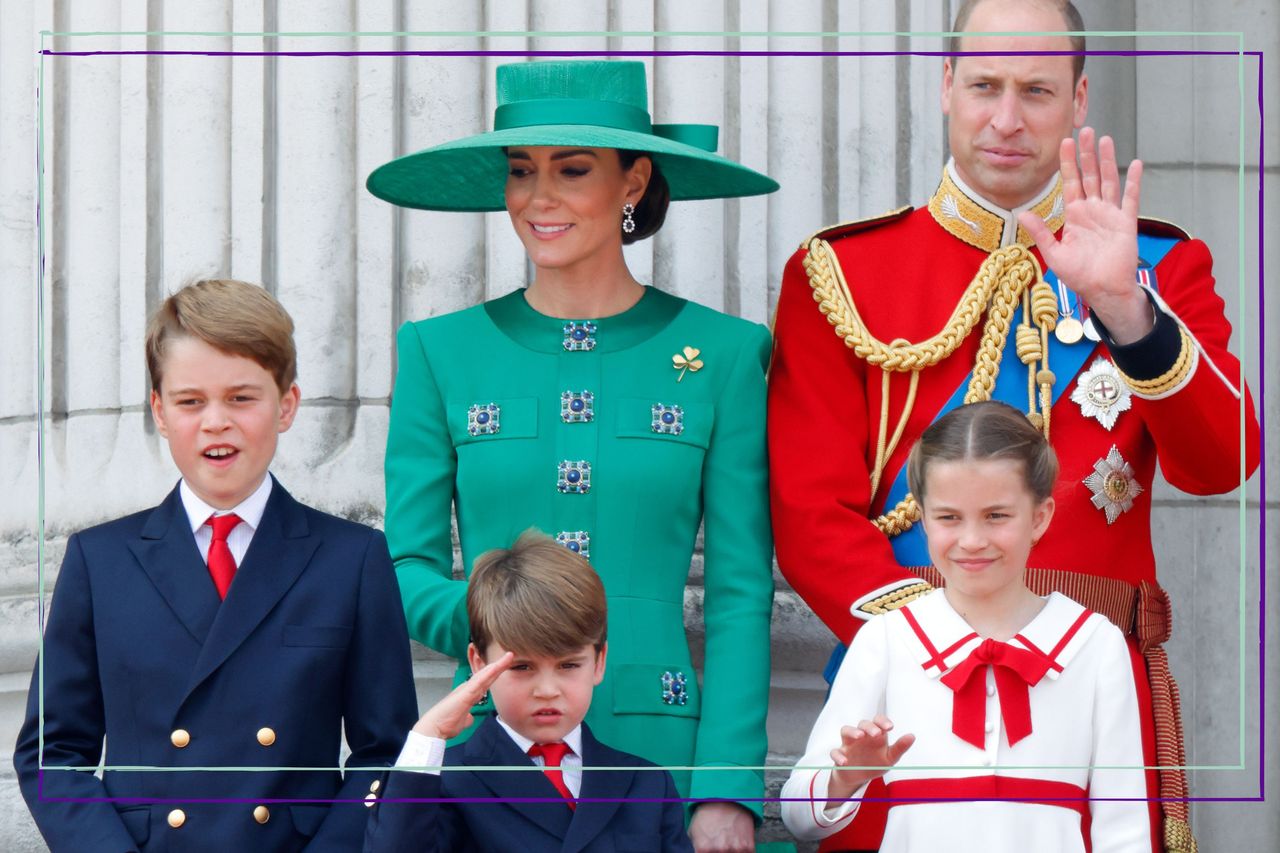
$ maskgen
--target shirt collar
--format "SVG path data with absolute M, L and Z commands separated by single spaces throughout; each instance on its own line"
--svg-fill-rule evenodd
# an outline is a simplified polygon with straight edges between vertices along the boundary
M 907 605 L 933 647 L 946 664 L 942 669 L 932 665 L 933 654 L 908 625 L 904 614 L 899 630 L 928 677 L 935 678 L 964 660 L 983 640 L 951 605 L 942 589 L 936 589 Z M 1087 641 L 1100 622 L 1101 617 L 1091 618 L 1072 632 L 1073 625 L 1085 610 L 1080 604 L 1058 592 L 1051 592 L 1045 598 L 1045 605 L 1008 643 L 1021 648 L 1030 648 L 1050 655 L 1056 648 L 1049 676 L 1055 679 Z M 1058 649 L 1060 641 L 1067 641 Z
M 495 719 L 521 751 L 527 754 L 535 742 L 519 733 L 503 720 L 499 715 Z M 575 756 L 582 757 L 581 748 L 582 744 L 581 723 L 572 729 L 562 740 Z
M 199 498 L 184 478 L 180 483 L 179 490 L 181 499 L 193 533 L 206 523 L 212 515 L 219 514 L 234 513 L 255 532 L 260 523 L 272 488 L 272 478 L 268 473 L 254 492 L 238 505 L 229 510 L 217 510 Z
M 989 252 L 1017 243 L 1028 246 L 1035 244 L 1030 236 L 1017 222 L 1018 213 L 1029 210 L 1040 216 L 1053 233 L 1062 228 L 1065 207 L 1060 174 L 1056 173 L 1036 195 L 1026 203 L 1011 210 L 1007 210 L 986 199 L 969 187 L 958 174 L 952 157 L 944 168 L 942 179 L 928 205 L 931 214 L 941 227 L 962 241 Z

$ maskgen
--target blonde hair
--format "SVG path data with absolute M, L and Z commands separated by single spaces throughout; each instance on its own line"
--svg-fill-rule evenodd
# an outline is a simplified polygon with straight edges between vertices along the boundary
M 251 359 L 272 374 L 281 393 L 286 392 L 296 379 L 296 351 L 293 339 L 294 323 L 285 308 L 262 287 L 242 281 L 229 279 L 211 279 L 189 283 L 167 298 L 150 318 L 146 334 L 146 359 L 152 390 L 160 392 L 165 352 L 170 341 L 186 337 L 196 338 L 223 352 Z
M 497 642 L 502 648 L 524 654 L 561 656 L 592 643 L 598 652 L 605 645 L 607 628 L 607 605 L 602 581 L 587 560 L 536 530 L 523 532 L 511 548 L 490 550 L 476 558 L 468 585 L 466 604 L 472 641 L 483 657 L 491 642 Z
M 1052 448 L 1039 430 L 1021 412 L 1000 401 L 985 401 L 962 406 L 949 412 L 925 430 L 910 452 L 907 467 L 908 484 L 918 503 L 925 505 L 928 466 L 935 461 L 955 461 L 1005 459 L 1021 462 L 1025 486 L 1039 503 L 1051 497 L 1058 470 L 1058 460 Z

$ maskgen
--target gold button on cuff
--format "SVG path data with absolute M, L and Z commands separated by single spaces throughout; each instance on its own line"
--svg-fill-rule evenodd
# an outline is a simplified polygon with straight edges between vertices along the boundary
M 180 809 L 174 809 L 168 813 L 167 820 L 169 826 L 176 829 L 184 825 L 186 818 L 185 812 Z
M 252 814 L 255 821 L 260 824 L 266 824 L 270 818 L 270 811 L 265 805 L 260 805 L 255 807 Z
M 190 735 L 187 730 L 179 728 L 174 730 L 171 734 L 170 739 L 173 746 L 180 749 L 186 747 L 190 742 Z
M 370 792 L 376 792 L 380 789 L 381 785 L 381 781 L 376 779 L 371 782 L 370 788 Z
M 378 798 L 376 794 L 371 792 L 364 797 L 365 801 L 364 805 L 368 808 L 372 808 L 376 803 Z
M 268 727 L 263 727 L 257 731 L 257 740 L 259 744 L 265 747 L 271 746 L 276 741 L 276 734 L 272 728 Z

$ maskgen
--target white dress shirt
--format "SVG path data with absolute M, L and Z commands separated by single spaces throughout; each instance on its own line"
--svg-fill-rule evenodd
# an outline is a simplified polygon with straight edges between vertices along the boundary
M 428 736 L 411 730 L 395 763 L 395 767 L 418 772 L 425 772 L 438 775 L 444 758 L 445 740 Z M 563 758 L 561 763 L 562 777 L 568 790 L 576 797 L 580 795 L 583 771 L 581 723 L 565 735 L 564 741 L 570 750 Z M 526 754 L 536 742 L 523 736 L 498 717 L 497 721 L 519 749 Z M 543 756 L 530 756 L 531 761 L 538 766 L 544 766 Z
M 194 535 L 197 548 L 207 565 L 209 547 L 212 540 L 212 527 L 206 523 L 211 516 L 233 513 L 242 520 L 228 535 L 227 544 L 238 568 L 241 564 L 263 515 L 272 487 L 272 479 L 268 473 L 256 490 L 241 503 L 229 510 L 217 510 L 198 497 L 184 479 L 180 483 L 179 490 L 181 499 Z

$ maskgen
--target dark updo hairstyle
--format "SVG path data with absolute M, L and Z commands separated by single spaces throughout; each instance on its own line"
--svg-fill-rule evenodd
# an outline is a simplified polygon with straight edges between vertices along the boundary
M 1039 503 L 1051 496 L 1058 469 L 1056 454 L 1043 435 L 1021 412 L 1003 402 L 987 401 L 962 406 L 946 414 L 926 429 L 911 451 L 907 465 L 908 482 L 912 493 L 923 507 L 925 503 L 925 485 L 928 466 L 935 461 L 997 460 L 1013 460 L 1021 463 L 1026 487 Z
M 618 149 L 618 154 L 623 171 L 628 171 L 641 156 L 650 159 L 652 167 L 651 175 L 645 193 L 636 206 L 632 218 L 636 225 L 635 230 L 630 233 L 622 232 L 622 241 L 624 245 L 632 244 L 653 235 L 660 229 L 664 221 L 670 202 L 670 193 L 669 186 L 658 165 L 648 152 L 624 149 Z

